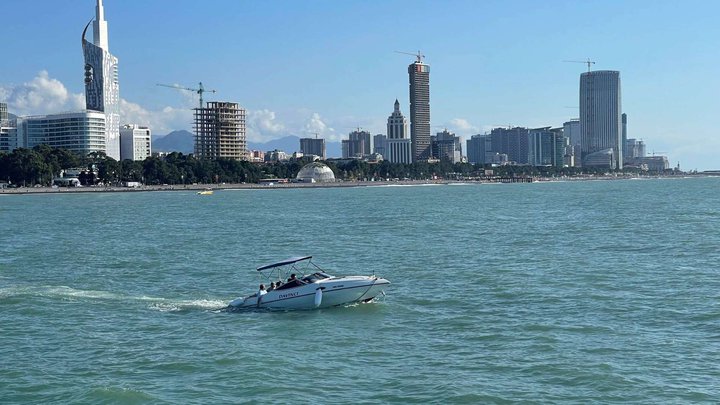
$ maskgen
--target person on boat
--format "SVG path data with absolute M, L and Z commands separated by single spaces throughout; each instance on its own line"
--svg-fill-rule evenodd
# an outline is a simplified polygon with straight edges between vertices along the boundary
M 269 291 L 271 291 L 275 289 L 276 287 L 276 286 L 275 282 L 271 282 L 270 286 L 268 290 Z
M 297 280 L 295 272 L 294 274 L 293 272 L 288 280 L 288 282 L 291 282 Z
M 258 296 L 261 296 L 267 293 L 266 289 L 264 284 L 260 284 L 259 289 Z

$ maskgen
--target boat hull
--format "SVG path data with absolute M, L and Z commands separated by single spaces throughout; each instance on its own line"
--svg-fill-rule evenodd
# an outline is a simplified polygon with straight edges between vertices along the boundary
M 333 278 L 286 289 L 272 290 L 261 296 L 255 295 L 239 298 L 230 302 L 230 307 L 241 308 L 261 308 L 283 310 L 323 308 L 352 304 L 371 300 L 383 292 L 384 288 L 391 284 L 388 280 L 376 277 L 356 276 Z

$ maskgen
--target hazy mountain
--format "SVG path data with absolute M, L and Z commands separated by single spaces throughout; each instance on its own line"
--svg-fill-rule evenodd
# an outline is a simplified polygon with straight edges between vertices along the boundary
M 194 149 L 194 136 L 191 132 L 184 130 L 178 130 L 170 133 L 164 136 L 152 136 L 152 150 L 156 152 L 171 152 L 176 151 L 185 154 L 193 153 Z M 290 154 L 300 149 L 300 138 L 296 136 L 291 135 L 277 139 L 262 143 L 256 142 L 248 142 L 248 149 L 253 150 L 259 150 L 265 152 L 277 149 Z M 327 157 L 341 157 L 341 143 L 337 142 L 326 142 L 326 149 Z
M 194 134 L 185 130 L 176 130 L 164 136 L 152 136 L 152 152 L 180 152 L 184 154 L 190 154 L 194 152 Z
M 248 149 L 253 150 L 259 150 L 264 152 L 273 150 L 277 149 L 285 152 L 291 154 L 296 151 L 299 151 L 300 147 L 299 137 L 292 135 L 262 143 L 252 142 L 248 142 Z

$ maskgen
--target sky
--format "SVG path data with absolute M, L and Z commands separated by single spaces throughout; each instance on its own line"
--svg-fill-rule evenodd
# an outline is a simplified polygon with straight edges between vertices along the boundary
M 217 93 L 205 93 L 205 101 L 236 101 L 248 110 L 248 140 L 259 143 L 289 135 L 322 137 L 336 142 L 357 128 L 385 134 L 387 119 L 397 98 L 405 115 L 409 116 L 407 67 L 415 57 L 395 52 L 423 53 L 430 68 L 431 125 L 434 133 L 446 128 L 465 138 L 498 126 L 555 127 L 578 115 L 579 77 L 587 65 L 562 61 L 592 59 L 592 69 L 621 71 L 622 109 L 628 116 L 628 137 L 645 140 L 648 152 L 667 155 L 673 168 L 679 163 L 683 170 L 720 169 L 720 141 L 712 119 L 720 112 L 720 42 L 720 1 L 612 0 L 502 0 L 440 1 L 318 0 L 104 0 L 110 51 L 118 58 L 122 122 L 149 125 L 157 136 L 181 129 L 192 130 L 192 109 L 198 102 L 196 94 L 155 85 L 159 83 L 195 87 L 200 82 Z M 82 30 L 95 14 L 95 0 L 3 0 L 2 55 L 0 66 L 0 101 L 8 102 L 10 112 L 21 115 L 51 113 L 81 109 L 84 105 Z

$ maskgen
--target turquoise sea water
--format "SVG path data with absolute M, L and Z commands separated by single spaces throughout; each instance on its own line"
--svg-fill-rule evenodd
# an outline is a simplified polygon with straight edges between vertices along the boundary
M 720 178 L 519 184 L 220 191 L 211 196 L 180 192 L 0 196 L 0 403 L 232 403 L 243 402 L 296 403 L 487 403 L 515 401 L 592 403 L 623 402 L 661 403 L 720 402 Z M 382 302 L 315 311 L 230 313 L 219 311 L 230 299 L 253 292 L 260 281 L 254 267 L 301 253 L 314 255 L 317 263 L 336 274 L 378 274 L 393 282 Z

